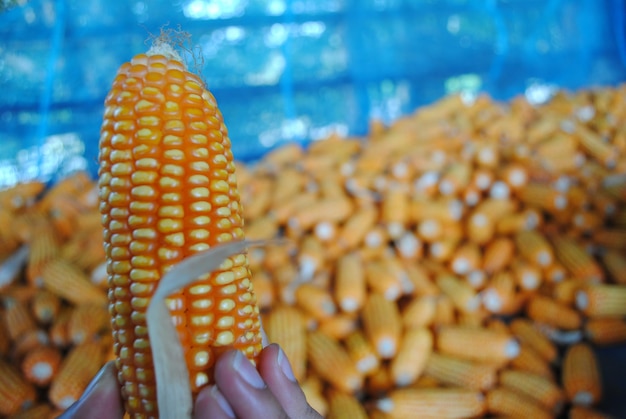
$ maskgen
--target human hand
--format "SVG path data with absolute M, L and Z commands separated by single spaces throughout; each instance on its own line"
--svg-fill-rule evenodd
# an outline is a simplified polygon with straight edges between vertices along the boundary
M 271 344 L 263 349 L 260 355 L 257 371 L 241 352 L 233 350 L 224 353 L 217 361 L 215 368 L 215 384 L 204 388 L 197 397 L 194 408 L 194 419 L 258 418 L 261 411 L 264 418 L 291 418 L 318 419 L 322 417 L 307 403 L 304 393 L 295 379 L 288 360 L 281 348 L 276 344 Z M 115 371 L 114 363 L 109 362 L 99 372 L 85 391 L 82 397 L 63 414 L 60 419 L 80 419 L 85 418 L 98 419 L 123 418 L 124 412 Z

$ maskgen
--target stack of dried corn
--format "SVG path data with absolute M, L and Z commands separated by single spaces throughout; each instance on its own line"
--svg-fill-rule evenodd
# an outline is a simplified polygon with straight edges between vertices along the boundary
M 571 93 L 561 92 L 544 106 L 533 106 L 521 97 L 501 105 L 482 95 L 469 104 L 454 95 L 387 126 L 373 122 L 368 138 L 329 138 L 312 143 L 306 150 L 293 143 L 275 150 L 255 165 L 239 165 L 238 170 L 246 221 L 246 238 L 287 237 L 288 242 L 250 250 L 254 286 L 270 339 L 283 344 L 310 402 L 324 415 L 335 418 L 468 417 L 493 416 L 548 418 L 568 412 L 571 418 L 606 417 L 595 410 L 603 395 L 593 347 L 626 342 L 626 128 L 626 87 Z M 78 173 L 42 194 L 43 185 L 31 182 L 0 193 L 0 260 L 4 260 L 0 272 L 0 416 L 32 413 L 36 417 L 53 416 L 78 397 L 101 364 L 110 357 L 111 342 L 102 272 L 102 235 L 93 182 Z
M 626 129 L 626 86 L 615 89 L 601 89 L 570 94 L 562 91 L 544 106 L 532 106 L 522 96 L 502 105 L 482 95 L 469 104 L 454 95 L 395 122 L 390 128 L 373 122 L 369 138 L 328 138 L 311 144 L 306 150 L 293 143 L 270 152 L 260 163 L 240 169 L 248 238 L 288 237 L 289 245 L 276 245 L 251 254 L 256 291 L 265 311 L 265 324 L 270 338 L 284 344 L 308 395 L 319 411 L 333 417 L 358 417 L 356 411 L 378 417 L 471 417 L 483 415 L 546 418 L 569 412 L 582 418 L 601 398 L 600 380 L 592 346 L 626 342 L 626 204 Z M 345 403 L 334 402 L 341 393 L 362 402 L 349 414 Z
M 107 305 L 104 263 L 96 184 L 84 173 L 77 173 L 59 182 L 42 196 L 45 185 L 37 182 L 22 184 L 0 193 L 0 216 L 4 222 L 0 235 L 0 257 L 3 261 L 0 271 L 0 416 L 41 418 L 54 417 L 78 399 L 91 379 L 110 355 L 112 343 Z

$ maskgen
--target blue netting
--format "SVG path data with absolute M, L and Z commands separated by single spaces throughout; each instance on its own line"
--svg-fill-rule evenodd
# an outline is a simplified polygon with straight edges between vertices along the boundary
M 597 85 L 614 85 L 626 80 L 624 1 L 570 0 L 365 0 L 181 0 L 177 1 L 31 0 L 0 14 L 0 160 L 0 186 L 28 177 L 48 178 L 59 171 L 86 165 L 93 173 L 104 97 L 119 65 L 147 47 L 146 38 L 165 24 L 187 30 L 202 51 L 202 75 L 217 98 L 230 130 L 236 156 L 244 161 L 256 158 L 283 141 L 305 141 L 326 135 L 330 130 L 363 135 L 372 116 L 388 121 L 455 90 L 484 91 L 501 100 L 529 91 L 541 93 L 552 87 L 575 89 Z

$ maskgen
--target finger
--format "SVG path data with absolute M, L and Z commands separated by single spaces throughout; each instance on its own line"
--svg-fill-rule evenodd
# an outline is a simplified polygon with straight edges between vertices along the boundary
M 233 419 L 236 417 L 232 408 L 219 389 L 216 385 L 205 387 L 198 395 L 194 409 L 194 419 Z
M 233 410 L 236 416 L 241 419 L 255 418 L 259 417 L 259 413 L 263 411 L 263 417 L 284 418 L 288 417 L 251 362 L 245 357 L 241 351 L 228 351 L 219 358 L 216 364 L 214 372 L 216 384 L 219 390 Z M 200 418 L 211 418 L 207 416 L 196 416 Z M 197 412 L 201 415 L 206 413 Z
M 63 419 L 82 418 L 90 417 L 94 419 L 123 418 L 124 413 L 122 401 L 118 382 L 116 378 L 116 371 L 114 363 L 111 361 L 104 365 L 85 390 L 81 398 L 66 410 L 59 418 Z
M 289 362 L 283 350 L 276 344 L 271 344 L 263 350 L 259 362 L 259 370 L 260 374 L 278 401 L 289 417 L 306 419 L 321 418 L 321 415 L 312 408 L 308 403 L 304 394 L 295 377 Z

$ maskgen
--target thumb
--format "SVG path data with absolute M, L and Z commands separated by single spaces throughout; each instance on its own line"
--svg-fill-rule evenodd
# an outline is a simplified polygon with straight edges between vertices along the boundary
M 85 390 L 81 398 L 66 410 L 59 418 L 62 419 L 79 419 L 83 418 L 98 419 L 114 419 L 123 418 L 124 412 L 119 386 L 116 377 L 116 368 L 112 361 L 104 365 Z

